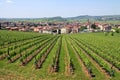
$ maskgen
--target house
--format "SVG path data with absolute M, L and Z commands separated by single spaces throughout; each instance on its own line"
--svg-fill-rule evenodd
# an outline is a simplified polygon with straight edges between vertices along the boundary
M 43 26 L 45 27 L 40 27 L 38 30 L 38 28 L 34 30 L 36 30 L 40 32 L 38 33 L 42 33 L 53 34 L 61 34 L 61 28 L 58 26 Z
M 72 32 L 74 33 L 78 33 L 79 31 L 79 26 L 75 25 L 76 26 L 73 26 Z
M 61 29 L 61 34 L 66 34 L 67 33 L 67 29 L 64 27 L 62 28 Z
M 11 29 L 9 30 L 14 31 L 19 31 L 19 28 L 17 27 L 11 27 Z
M 38 32 L 44 28 L 40 26 L 37 27 L 34 27 L 34 32 Z
M 6 30 L 10 30 L 12 28 L 10 27 L 6 27 L 5 26 Z
M 99 26 L 100 30 L 104 30 L 104 29 L 103 25 L 99 24 L 98 23 L 98 28 Z
M 103 31 L 111 31 L 112 27 L 108 24 L 103 24 Z
M 120 28 L 120 25 L 117 27 Z
M 44 29 L 43 28 L 42 33 L 51 34 L 52 34 L 52 30 L 48 29 Z
M 24 28 L 19 28 L 19 31 L 26 31 L 26 29 Z
M 12 27 L 16 27 L 16 23 L 12 23 L 12 22 L 7 26 Z
M 10 23 L 4 22 L 2 24 L 1 22 L 1 27 L 8 27 L 8 24 Z

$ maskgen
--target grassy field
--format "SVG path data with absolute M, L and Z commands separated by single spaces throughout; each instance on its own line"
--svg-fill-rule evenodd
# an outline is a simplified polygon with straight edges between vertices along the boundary
M 32 33 L 24 32 L 4 31 L 0 30 L 0 80 L 120 80 L 120 34 L 114 33 L 113 37 L 110 32 L 107 36 L 103 33 L 88 33 L 68 34 L 54 35 L 46 34 Z

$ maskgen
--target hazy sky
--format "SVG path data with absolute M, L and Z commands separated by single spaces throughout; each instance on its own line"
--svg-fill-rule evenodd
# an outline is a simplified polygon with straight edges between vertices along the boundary
M 120 0 L 0 0 L 0 18 L 33 18 L 50 17 L 56 16 L 69 17 L 83 15 L 119 15 L 120 13 Z

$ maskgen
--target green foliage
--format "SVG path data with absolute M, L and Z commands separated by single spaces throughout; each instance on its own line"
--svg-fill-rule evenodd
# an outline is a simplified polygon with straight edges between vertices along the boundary
M 98 27 L 94 24 L 92 24 L 91 27 L 92 29 L 96 29 Z
M 82 30 L 87 29 L 87 27 L 86 26 L 82 26 L 80 29 L 80 31 L 84 31 Z
M 0 24 L 0 30 L 1 28 L 1 22 Z
M 114 32 L 111 32 L 111 36 L 114 36 Z
M 120 33 L 120 28 L 115 28 L 115 32 L 117 33 Z
M 113 35 L 115 34 L 113 32 L 109 32 L 109 36 L 105 37 L 106 36 L 102 34 L 104 33 L 91 33 L 73 34 L 69 34 L 57 35 L 57 36 L 45 34 L 45 35 L 34 33 L 28 33 L 14 32 L 0 31 L 1 40 L 0 42 L 4 42 L 5 44 L 0 46 L 0 58 L 3 56 L 7 55 L 6 57 L 7 59 L 1 60 L 0 61 L 0 77 L 4 78 L 8 80 L 9 75 L 14 75 L 16 80 L 18 76 L 21 75 L 23 79 L 34 79 L 32 80 L 46 79 L 55 80 L 53 79 L 68 80 L 79 80 L 79 79 L 83 80 L 87 80 L 91 79 L 96 80 L 109 80 L 108 75 L 112 78 L 110 79 L 113 80 L 119 80 L 120 78 L 120 72 L 116 69 L 120 69 L 120 51 L 119 53 L 120 47 L 119 45 L 120 41 L 120 35 L 118 34 Z M 43 54 L 54 44 L 55 42 L 55 44 L 49 53 L 46 58 L 43 62 L 41 69 L 36 70 L 33 63 L 37 64 L 41 58 L 42 55 L 42 57 L 47 56 Z M 59 70 L 55 74 L 49 72 L 50 66 L 55 64 L 56 59 L 55 59 L 57 55 L 58 62 L 58 66 Z M 69 75 L 71 76 L 66 76 L 66 69 L 67 65 L 65 64 L 68 64 L 73 65 L 74 69 L 74 74 Z M 20 63 L 29 59 L 28 56 L 33 56 L 35 55 L 38 50 L 38 54 L 30 60 L 30 62 L 26 65 L 24 67 L 20 65 Z M 16 62 L 10 63 L 8 64 L 7 60 L 12 60 L 12 62 L 14 58 L 16 58 Z M 87 71 L 89 72 L 88 76 L 84 73 Z M 87 77 L 90 75 L 95 77 L 93 78 Z M 111 63 L 115 67 L 111 68 Z M 101 69 L 105 71 L 105 73 L 101 71 Z M 9 41 L 11 41 L 11 44 L 8 44 Z M 55 52 L 58 51 L 59 55 Z M 38 49 L 41 48 L 39 52 Z M 23 54 L 21 55 L 21 57 L 19 53 Z M 57 37 L 60 36 L 59 38 Z M 106 73 L 108 74 L 107 76 Z

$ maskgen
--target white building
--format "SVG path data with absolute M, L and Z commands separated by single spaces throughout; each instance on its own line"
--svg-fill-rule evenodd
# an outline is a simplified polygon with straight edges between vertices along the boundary
M 67 33 L 67 29 L 63 27 L 62 29 L 61 27 L 61 34 L 66 34 Z
M 52 31 L 50 30 L 43 30 L 42 33 L 51 34 L 52 34 Z

